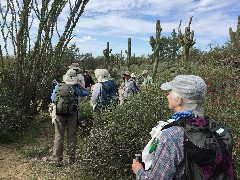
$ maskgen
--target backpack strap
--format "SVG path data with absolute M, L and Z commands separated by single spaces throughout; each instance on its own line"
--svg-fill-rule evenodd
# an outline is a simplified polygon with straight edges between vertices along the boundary
M 169 128 L 173 126 L 187 127 L 186 126 L 186 124 L 190 124 L 195 121 L 193 118 L 189 118 L 183 117 L 185 118 L 180 118 L 179 120 L 173 121 L 173 122 L 166 125 L 161 129 L 163 130 Z

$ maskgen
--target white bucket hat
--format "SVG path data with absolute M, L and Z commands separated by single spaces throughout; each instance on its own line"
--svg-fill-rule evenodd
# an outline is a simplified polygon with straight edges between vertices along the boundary
M 107 69 L 96 69 L 95 72 L 95 76 L 98 82 L 104 82 L 110 80 L 110 75 Z
M 63 75 L 63 80 L 66 84 L 71 85 L 77 84 L 77 79 L 78 81 L 77 75 L 75 70 L 71 69 L 70 69 L 65 73 L 67 74 Z

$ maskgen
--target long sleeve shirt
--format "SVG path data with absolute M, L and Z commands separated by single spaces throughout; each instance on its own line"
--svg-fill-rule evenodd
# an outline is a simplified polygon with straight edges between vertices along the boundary
M 129 80 L 125 80 L 121 87 L 122 91 L 122 94 L 124 98 L 126 98 L 132 95 L 133 94 L 132 90 L 134 87 L 133 81 Z
M 100 100 L 101 102 L 100 98 L 102 98 L 101 95 L 102 83 L 96 83 L 94 86 L 91 99 L 91 103 L 93 107 L 94 110 L 99 102 Z
M 136 177 L 137 180 L 167 180 L 175 178 L 176 179 L 180 179 L 180 178 L 184 173 L 184 151 L 183 147 L 184 133 L 182 128 L 180 127 L 172 127 L 162 131 L 157 137 L 159 142 L 156 149 L 153 153 L 152 164 L 150 169 L 146 171 L 143 168 L 138 170 Z

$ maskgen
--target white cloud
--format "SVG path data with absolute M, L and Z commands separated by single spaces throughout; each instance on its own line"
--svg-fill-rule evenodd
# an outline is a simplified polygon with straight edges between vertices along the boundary
M 139 44 L 142 43 L 142 46 L 149 46 L 149 36 L 151 35 L 155 36 L 155 28 L 156 20 L 160 20 L 162 28 L 162 36 L 169 36 L 173 29 L 177 30 L 180 20 L 182 20 L 182 32 L 184 32 L 184 28 L 188 25 L 189 19 L 193 15 L 193 20 L 190 28 L 195 31 L 195 35 L 197 42 L 196 47 L 198 44 L 202 45 L 212 41 L 221 42 L 229 37 L 228 33 L 229 27 L 233 27 L 234 32 L 236 28 L 237 18 L 239 14 L 240 5 L 239 0 L 180 0 L 168 0 L 170 1 L 162 0 L 108 0 L 91 0 L 86 6 L 85 11 L 79 20 L 76 27 L 73 32 L 74 37 L 70 43 L 76 43 L 80 49 L 84 49 L 88 52 L 92 50 L 99 54 L 101 54 L 106 45 L 107 41 L 111 43 L 113 50 L 127 49 L 127 43 L 122 42 L 127 42 L 128 37 L 138 40 Z M 65 28 L 66 21 L 69 14 L 69 8 L 67 5 L 62 12 L 58 20 L 58 29 L 61 34 Z M 39 22 L 36 18 L 30 33 L 32 39 L 36 38 Z M 151 49 L 148 47 L 142 47 L 141 49 Z M 9 17 L 8 19 L 9 23 L 11 20 Z M 57 34 L 55 30 L 55 35 Z
M 85 36 L 81 38 L 80 39 L 76 37 L 73 37 L 73 40 L 72 38 L 71 43 L 76 43 L 88 41 L 94 41 L 97 39 L 94 39 L 90 36 Z

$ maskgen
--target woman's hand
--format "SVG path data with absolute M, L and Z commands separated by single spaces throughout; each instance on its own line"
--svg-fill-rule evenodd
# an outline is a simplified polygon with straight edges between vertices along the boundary
M 135 174 L 137 173 L 139 169 L 143 169 L 143 165 L 140 163 L 135 160 L 137 159 L 133 159 L 132 168 L 132 169 Z

